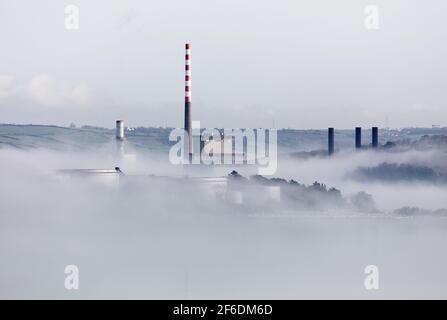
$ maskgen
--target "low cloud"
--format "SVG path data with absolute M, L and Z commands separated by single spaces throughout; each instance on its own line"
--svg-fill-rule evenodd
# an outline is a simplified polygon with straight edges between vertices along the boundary
M 11 75 L 0 74 L 0 98 L 6 98 L 14 94 L 17 90 L 17 88 L 14 83 L 14 79 Z
M 64 83 L 58 81 L 46 74 L 41 74 L 33 77 L 30 82 L 28 87 L 29 93 L 34 102 L 40 105 L 50 107 L 80 106 L 86 105 L 90 99 L 90 95 L 87 86 L 84 84 L 79 84 L 74 86 L 70 86 Z
M 3 259 L 0 274 L 0 298 L 37 299 L 186 299 L 234 299 L 308 298 L 359 299 L 371 297 L 363 285 L 364 266 L 373 263 L 387 276 L 384 282 L 387 287 L 376 292 L 377 297 L 382 299 L 427 298 L 446 298 L 447 279 L 445 275 L 447 256 L 445 248 L 447 220 L 440 218 L 446 211 L 438 208 L 426 208 L 431 195 L 441 198 L 446 189 L 434 193 L 409 184 L 405 189 L 380 185 L 370 193 L 375 197 L 381 194 L 399 198 L 392 214 L 374 214 L 374 203 L 368 194 L 362 192 L 349 199 L 364 212 L 357 215 L 337 204 L 325 214 L 318 214 L 314 209 L 340 200 L 338 192 L 328 190 L 320 184 L 306 186 L 277 179 L 263 179 L 259 177 L 245 183 L 277 184 L 284 185 L 281 201 L 290 201 L 290 208 L 275 210 L 276 202 L 269 211 L 255 207 L 251 210 L 213 197 L 208 186 L 194 183 L 182 177 L 188 171 L 170 172 L 171 179 L 160 177 L 166 167 L 166 160 L 155 161 L 153 152 L 138 154 L 136 166 L 143 168 L 139 176 L 125 175 L 119 183 L 98 177 L 68 176 L 56 174 L 57 169 L 78 168 L 112 168 L 116 162 L 109 156 L 112 151 L 100 148 L 93 151 L 59 152 L 40 149 L 26 151 L 1 148 L 0 153 L 0 194 L 8 195 L 0 198 L 0 255 Z M 299 176 L 317 176 L 327 167 L 334 172 L 366 161 L 354 157 L 373 158 L 366 154 L 303 162 L 288 168 Z M 80 291 L 64 290 L 66 265 L 77 265 L 80 271 Z M 256 186 L 250 200 L 264 202 L 268 193 Z M 338 181 L 343 192 L 349 182 Z M 411 279 L 411 287 L 401 279 Z M 375 153 L 380 159 L 386 155 Z M 150 171 L 158 176 L 146 175 Z

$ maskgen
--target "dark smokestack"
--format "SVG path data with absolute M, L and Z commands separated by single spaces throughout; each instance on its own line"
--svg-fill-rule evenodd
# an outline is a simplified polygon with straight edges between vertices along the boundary
M 334 128 L 328 128 L 328 154 L 331 155 L 334 153 Z
M 357 149 L 361 149 L 362 147 L 362 128 L 360 127 L 356 127 L 355 130 L 355 148 Z
M 124 142 L 125 138 L 124 127 L 124 121 L 122 120 L 116 120 L 116 138 L 117 154 L 118 158 L 121 158 L 124 154 Z
M 189 155 L 189 159 L 192 160 L 192 129 L 191 106 L 191 75 L 190 52 L 190 44 L 186 44 L 185 47 L 185 114 L 184 129 L 189 135 L 187 151 Z
M 372 146 L 373 148 L 377 148 L 378 146 L 378 127 L 372 127 Z
M 202 132 L 203 134 L 204 129 L 201 129 L 200 132 L 200 154 L 201 164 L 202 162 L 202 153 L 205 147 L 205 141 L 203 141 L 201 137 L 202 137 Z

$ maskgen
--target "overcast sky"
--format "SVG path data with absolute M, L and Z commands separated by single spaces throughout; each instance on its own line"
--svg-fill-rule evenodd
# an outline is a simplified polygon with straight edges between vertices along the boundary
M 447 125 L 447 2 L 443 0 L 340 0 L 336 1 L 258 0 L 210 0 L 122 1 L 0 0 L 0 38 L 2 42 L 0 58 L 0 123 L 27 123 L 67 125 L 71 122 L 113 127 L 115 119 L 123 118 L 128 126 L 182 126 L 184 93 L 184 42 L 192 43 L 192 95 L 193 117 L 207 127 L 271 127 L 316 128 L 385 125 L 388 116 L 389 127 Z M 79 7 L 79 30 L 68 30 L 65 26 L 65 7 L 71 3 Z M 379 30 L 365 29 L 365 6 L 373 4 L 379 9 Z

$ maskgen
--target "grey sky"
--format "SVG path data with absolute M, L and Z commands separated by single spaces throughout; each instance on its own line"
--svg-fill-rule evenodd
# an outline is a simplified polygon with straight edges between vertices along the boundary
M 447 4 L 444 0 L 416 1 L 412 0 L 266 1 L 221 0 L 117 1 L 0 0 L 0 37 L 2 44 L 0 59 L 0 122 L 63 124 L 90 124 L 111 127 L 117 118 L 123 118 L 129 126 L 182 126 L 183 112 L 184 42 L 192 43 L 192 88 L 193 118 L 208 127 L 269 127 L 274 120 L 277 127 L 312 128 L 384 125 L 388 115 L 390 127 L 447 125 L 447 72 L 446 52 L 447 24 L 446 18 Z M 80 29 L 75 31 L 66 30 L 64 7 L 70 3 L 80 8 Z M 380 11 L 380 30 L 368 30 L 364 27 L 365 7 L 371 4 L 377 5 Z

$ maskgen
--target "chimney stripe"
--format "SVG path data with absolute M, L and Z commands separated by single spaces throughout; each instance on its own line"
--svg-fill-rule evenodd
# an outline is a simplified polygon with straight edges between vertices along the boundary
M 191 102 L 191 55 L 190 44 L 185 44 L 185 101 L 187 102 Z

